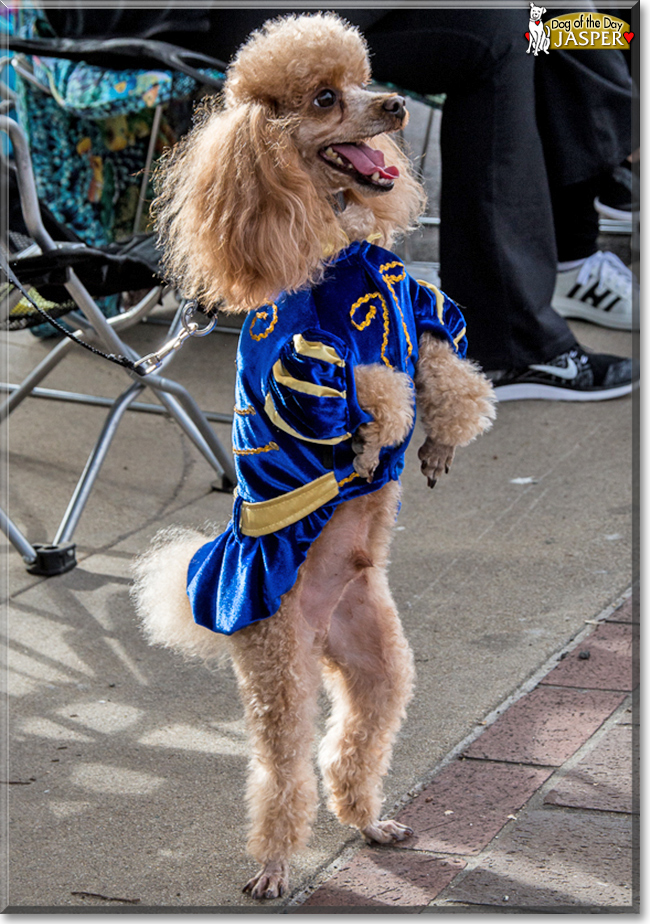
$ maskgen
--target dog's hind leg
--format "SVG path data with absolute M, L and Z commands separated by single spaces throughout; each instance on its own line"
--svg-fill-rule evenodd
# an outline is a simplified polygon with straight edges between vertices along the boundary
M 375 530 L 371 553 L 376 564 L 361 573 L 347 588 L 333 616 L 324 654 L 324 677 L 333 703 L 328 732 L 320 747 L 320 764 L 330 795 L 330 806 L 342 823 L 357 827 L 368 841 L 387 843 L 405 838 L 411 833 L 410 829 L 391 820 L 379 821 L 382 802 L 382 780 L 389 767 L 393 742 L 405 713 L 405 707 L 411 696 L 414 673 L 412 656 L 389 590 L 385 569 L 389 527 L 394 513 L 389 502 L 387 509 L 378 512 L 379 528 Z
M 256 898 L 278 898 L 288 889 L 289 856 L 306 845 L 317 804 L 317 788 L 311 753 L 314 720 L 320 677 L 318 658 L 313 646 L 314 633 L 297 615 L 296 593 L 293 591 L 284 598 L 280 611 L 271 618 L 235 633 L 231 639 L 231 652 L 247 717 L 253 752 L 248 787 L 248 805 L 252 824 L 248 842 L 249 853 L 263 866 L 243 889 Z

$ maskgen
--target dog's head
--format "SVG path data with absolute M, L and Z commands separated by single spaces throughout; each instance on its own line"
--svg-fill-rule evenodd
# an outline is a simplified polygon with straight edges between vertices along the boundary
M 366 88 L 370 81 L 370 69 L 366 44 L 361 34 L 334 15 L 293 16 L 269 22 L 242 47 L 229 70 L 225 91 L 226 108 L 258 104 L 266 108 L 267 118 L 284 120 L 283 129 L 291 136 L 305 167 L 322 192 L 334 193 L 353 188 L 365 195 L 381 195 L 393 189 L 400 170 L 396 165 L 386 165 L 383 151 L 372 147 L 372 138 L 404 128 L 408 120 L 404 98 L 394 93 L 372 92 Z
M 370 71 L 367 47 L 361 34 L 334 14 L 310 15 L 292 15 L 266 23 L 239 51 L 229 68 L 221 102 L 207 104 L 196 127 L 162 166 L 157 213 L 168 266 L 185 292 L 206 302 L 223 296 L 232 310 L 249 310 L 273 299 L 282 289 L 292 290 L 320 279 L 326 259 L 351 240 L 374 232 L 389 246 L 395 233 L 409 228 L 425 202 L 422 190 L 412 175 L 407 158 L 389 136 L 408 121 L 404 98 L 395 93 L 369 91 Z
M 530 19 L 534 21 L 539 21 L 544 13 L 546 12 L 546 8 L 536 6 L 534 2 L 530 2 Z

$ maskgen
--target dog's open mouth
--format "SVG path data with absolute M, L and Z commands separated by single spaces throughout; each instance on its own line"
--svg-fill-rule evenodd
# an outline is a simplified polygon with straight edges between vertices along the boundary
M 395 179 L 399 176 L 399 169 L 394 166 L 386 166 L 383 152 L 372 148 L 364 142 L 332 144 L 320 150 L 318 155 L 333 168 L 347 174 L 354 174 L 356 180 L 362 184 L 385 190 L 393 189 Z

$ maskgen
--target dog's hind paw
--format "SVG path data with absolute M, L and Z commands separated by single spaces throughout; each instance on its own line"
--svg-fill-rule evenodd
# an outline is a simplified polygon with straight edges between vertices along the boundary
M 287 863 L 283 861 L 269 861 L 264 866 L 244 887 L 242 891 L 250 893 L 253 898 L 260 899 L 275 899 L 283 896 L 288 889 L 289 879 L 289 868 Z
M 388 844 L 398 841 L 402 841 L 414 834 L 412 829 L 393 820 L 389 820 L 379 821 L 367 826 L 361 832 L 365 839 L 369 843 Z

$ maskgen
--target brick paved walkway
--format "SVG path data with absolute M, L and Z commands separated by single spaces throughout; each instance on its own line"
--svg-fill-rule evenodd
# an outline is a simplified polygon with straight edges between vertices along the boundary
M 638 910 L 637 865 L 638 803 L 633 774 L 638 745 L 633 704 L 639 680 L 633 640 L 639 623 L 630 598 L 598 623 L 538 683 L 504 709 L 492 724 L 439 771 L 425 788 L 395 816 L 415 829 L 416 835 L 395 848 L 364 847 L 340 858 L 325 876 L 286 910 L 290 913 L 374 912 L 431 913 L 455 910 L 476 911 L 568 912 L 592 908 L 614 913 Z

